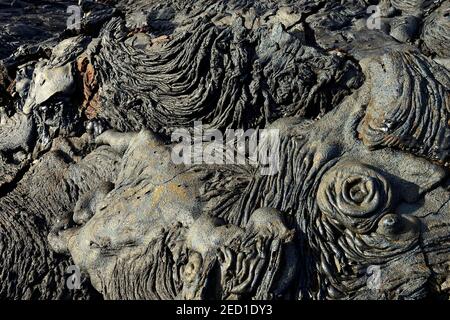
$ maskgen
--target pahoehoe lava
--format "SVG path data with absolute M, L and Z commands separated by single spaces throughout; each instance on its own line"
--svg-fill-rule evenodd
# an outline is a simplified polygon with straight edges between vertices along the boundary
M 317 299 L 450 299 L 450 2 L 441 0 L 100 0 L 0 1 L 0 299 L 56 299 L 71 300 L 116 299 L 313 300 Z M 174 152 L 179 146 L 173 136 L 195 134 L 198 123 L 213 136 L 226 135 L 230 129 L 253 132 L 250 139 L 265 131 L 277 134 L 262 137 L 255 148 L 261 155 L 276 136 L 276 172 L 264 172 L 266 163 L 208 161 L 191 163 L 174 161 Z M 207 135 L 198 150 L 195 138 L 188 147 L 207 155 L 218 142 Z M 252 150 L 234 144 L 221 147 L 250 161 Z M 72 267 L 79 271 L 73 284 L 69 278 Z

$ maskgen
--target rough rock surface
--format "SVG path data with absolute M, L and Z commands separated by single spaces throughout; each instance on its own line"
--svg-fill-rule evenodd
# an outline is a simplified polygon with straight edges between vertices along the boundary
M 0 1 L 0 299 L 394 299 L 450 299 L 450 185 L 447 174 L 450 161 L 450 9 L 448 1 L 400 0 L 230 0 L 24 1 Z M 263 164 L 237 163 L 176 163 L 172 153 L 178 146 L 172 138 L 180 130 L 190 135 L 199 121 L 211 132 L 225 133 L 227 129 L 266 129 L 277 133 L 277 172 L 263 175 Z M 82 13 L 79 28 L 68 27 L 70 5 L 78 5 Z M 68 270 L 79 269 L 79 289 L 71 287 Z M 212 144 L 204 143 L 199 151 L 210 151 Z M 270 142 L 263 139 L 257 150 L 261 151 Z

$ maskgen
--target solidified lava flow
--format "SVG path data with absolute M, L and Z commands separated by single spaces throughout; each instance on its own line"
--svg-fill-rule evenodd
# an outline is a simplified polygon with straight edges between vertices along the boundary
M 0 0 L 0 299 L 36 300 L 159 299 L 249 300 L 450 299 L 450 95 L 450 1 L 433 0 L 79 0 Z

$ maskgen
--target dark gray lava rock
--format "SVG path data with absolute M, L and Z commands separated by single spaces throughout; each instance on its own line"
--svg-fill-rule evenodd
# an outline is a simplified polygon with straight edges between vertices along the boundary
M 449 30 L 448 1 L 398 0 L 282 0 L 217 0 L 36 1 L 0 1 L 0 299 L 395 299 L 450 298 L 450 197 L 448 176 L 450 109 Z M 242 149 L 237 142 L 221 145 L 219 137 L 230 129 L 257 129 L 246 138 L 253 139 L 265 128 L 270 135 L 259 137 L 258 145 Z M 199 121 L 208 132 L 201 146 L 177 145 L 174 134 L 190 135 Z M 262 156 L 275 138 L 272 160 L 276 170 L 267 171 L 267 163 L 251 163 L 253 151 Z M 68 5 L 80 5 L 80 28 L 68 27 Z M 206 156 L 201 163 L 176 161 L 180 155 L 188 157 L 192 149 Z M 244 161 L 212 161 L 222 149 Z

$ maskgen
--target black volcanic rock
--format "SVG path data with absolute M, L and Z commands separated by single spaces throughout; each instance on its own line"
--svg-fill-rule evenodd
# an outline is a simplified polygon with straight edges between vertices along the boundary
M 0 0 L 0 299 L 306 299 L 450 299 L 449 136 L 450 118 L 449 1 L 397 0 L 240 0 L 10 1 Z M 70 5 L 81 13 L 78 27 L 73 27 Z M 235 140 L 223 141 L 233 129 Z M 197 137 L 200 122 L 205 135 Z

